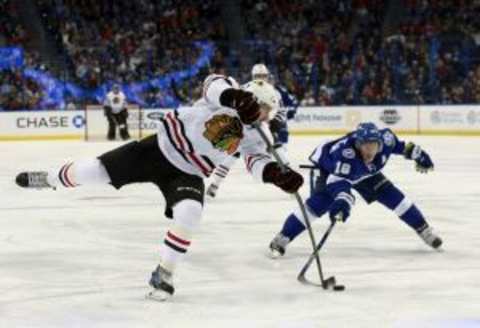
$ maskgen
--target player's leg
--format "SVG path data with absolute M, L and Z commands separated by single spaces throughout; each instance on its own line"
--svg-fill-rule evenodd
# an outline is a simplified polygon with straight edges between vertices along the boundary
M 23 172 L 17 175 L 16 181 L 19 186 L 26 188 L 55 188 L 59 187 L 72 188 L 83 186 L 90 186 L 111 184 L 117 189 L 126 184 L 137 182 L 148 182 L 148 176 L 152 171 L 157 170 L 161 171 L 162 167 L 148 168 L 152 165 L 155 165 L 156 159 L 151 157 L 159 151 L 155 135 L 138 142 L 131 142 L 114 149 L 96 158 L 82 160 L 66 163 L 49 171 L 39 171 Z
M 114 116 L 114 115 L 112 112 L 112 108 L 109 106 L 104 106 L 104 113 L 106 117 L 108 122 L 108 126 L 107 139 L 110 140 L 114 140 L 116 136 L 116 122 Z
M 92 159 L 86 159 L 67 163 L 63 165 L 58 169 L 53 169 L 49 171 L 41 171 L 23 172 L 17 175 L 16 181 L 17 185 L 26 188 L 34 188 L 38 189 L 47 188 L 51 188 L 55 189 L 59 187 L 71 188 L 83 185 L 105 185 L 110 183 L 110 178 L 104 166 L 99 159 L 94 158 Z
M 214 172 L 212 176 L 213 181 L 212 182 L 207 189 L 207 195 L 213 198 L 216 196 L 217 191 L 224 180 L 227 176 L 231 168 L 234 164 L 240 157 L 240 152 L 238 152 L 233 155 L 227 158 L 221 164 L 216 167 Z
M 310 187 L 311 185 L 310 197 L 305 202 L 305 206 L 311 222 L 320 217 L 327 212 L 333 200 L 325 191 L 328 172 L 317 169 L 316 168 L 315 173 L 310 175 Z M 280 232 L 276 235 L 269 245 L 271 258 L 276 258 L 284 255 L 287 245 L 307 228 L 306 227 L 303 216 L 299 208 L 287 217 Z
M 416 232 L 422 239 L 426 243 L 437 250 L 442 244 L 442 239 L 438 236 L 434 234 L 432 229 L 426 221 L 423 215 L 414 203 L 410 200 L 395 186 L 390 182 L 379 191 L 377 201 L 396 213 L 399 218 Z
M 127 121 L 128 117 L 128 113 L 126 109 L 123 110 L 117 114 L 115 114 L 115 117 L 119 127 L 119 132 L 122 139 L 122 140 L 126 140 L 130 139 L 130 135 L 129 134 Z
M 288 216 L 285 221 L 281 230 L 274 238 L 269 245 L 271 257 L 276 258 L 284 255 L 288 244 L 292 241 L 306 229 L 306 224 L 302 213 L 299 208 Z M 321 192 L 311 195 L 305 202 L 305 207 L 309 216 L 310 222 L 313 222 L 327 212 L 333 201 L 330 195 L 325 192 Z
M 177 174 L 177 178 L 166 184 L 162 181 L 157 182 L 165 197 L 167 202 L 166 211 L 166 215 L 174 220 L 165 235 L 160 254 L 160 263 L 152 273 L 150 284 L 155 290 L 149 295 L 160 300 L 164 300 L 174 293 L 172 277 L 178 265 L 184 257 L 190 246 L 192 237 L 200 222 L 203 210 L 204 184 L 201 178 L 178 172 L 172 172 L 172 174 Z

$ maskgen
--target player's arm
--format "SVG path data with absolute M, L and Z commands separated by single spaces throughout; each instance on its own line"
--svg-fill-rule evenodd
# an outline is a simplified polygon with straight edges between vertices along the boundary
M 107 93 L 107 94 L 104 100 L 103 105 L 105 115 L 107 116 L 111 115 L 112 110 L 111 103 L 111 98 L 110 93 Z
M 260 107 L 252 93 L 239 89 L 238 83 L 231 78 L 220 75 L 211 75 L 204 81 L 203 90 L 203 96 L 206 101 L 219 107 L 223 106 L 225 107 L 229 107 L 236 110 L 241 120 L 245 124 L 252 124 L 260 117 Z
M 256 131 L 252 129 L 246 137 L 242 144 L 241 154 L 243 154 L 246 167 L 249 173 L 251 173 L 256 179 L 265 183 L 271 183 L 288 193 L 294 193 L 303 185 L 303 177 L 297 172 L 291 169 L 287 169 L 284 173 L 277 163 L 266 150 L 265 144 L 259 135 L 255 137 Z M 265 127 L 263 131 L 268 131 Z
M 352 193 L 352 185 L 354 178 L 353 174 L 354 164 L 348 157 L 351 157 L 346 149 L 341 149 L 329 154 L 330 155 L 322 159 L 322 166 L 330 173 L 327 178 L 325 191 L 328 193 L 333 200 L 333 202 L 329 209 L 330 220 L 340 220 L 345 222 L 350 215 L 351 209 L 355 203 L 355 198 Z
M 405 158 L 410 159 L 415 161 L 416 170 L 422 173 L 426 173 L 434 169 L 434 164 L 427 152 L 423 150 L 420 146 L 413 143 L 414 142 L 410 142 L 405 145 L 404 154 Z
M 412 142 L 407 143 L 399 139 L 392 131 L 388 129 L 384 134 L 384 142 L 386 146 L 392 145 L 393 147 L 392 153 L 403 155 L 407 159 L 415 161 L 417 171 L 424 173 L 434 169 L 434 164 L 427 152 L 423 150 L 420 146 L 415 144 Z

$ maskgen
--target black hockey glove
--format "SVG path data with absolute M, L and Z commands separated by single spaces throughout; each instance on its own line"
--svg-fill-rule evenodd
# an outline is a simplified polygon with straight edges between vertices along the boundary
M 266 183 L 271 183 L 288 193 L 293 193 L 297 192 L 302 185 L 304 181 L 302 175 L 290 169 L 283 173 L 278 163 L 272 162 L 266 165 L 263 172 L 263 181 Z
M 221 105 L 235 109 L 240 117 L 241 121 L 245 124 L 251 124 L 257 121 L 260 115 L 260 107 L 253 93 L 238 89 L 229 88 L 229 89 L 224 90 L 220 96 L 220 101 Z
M 276 119 L 274 119 L 270 121 L 269 124 L 270 131 L 273 133 L 278 133 L 281 129 L 285 127 L 285 123 L 280 120 Z
M 416 170 L 422 173 L 426 173 L 434 169 L 434 165 L 429 155 L 417 145 L 411 142 L 405 146 L 404 154 L 407 159 L 413 159 L 416 163 Z
M 346 221 L 350 215 L 351 208 L 354 203 L 355 199 L 353 195 L 349 193 L 345 192 L 340 192 L 337 196 L 334 201 L 330 206 L 329 211 L 329 216 L 331 221 L 339 221 L 346 222 Z

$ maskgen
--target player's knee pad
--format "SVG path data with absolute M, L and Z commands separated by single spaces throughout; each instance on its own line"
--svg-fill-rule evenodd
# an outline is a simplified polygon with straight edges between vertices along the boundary
M 173 272 L 183 254 L 187 252 L 192 240 L 192 236 L 200 221 L 202 213 L 202 204 L 196 200 L 186 199 L 180 201 L 174 205 L 172 209 L 173 213 L 174 223 L 167 232 L 165 236 L 161 262 L 164 267 L 171 272 Z
M 328 209 L 333 201 L 333 199 L 326 193 L 320 192 L 322 193 L 316 193 L 314 194 L 306 200 L 307 209 L 316 217 L 319 217 L 326 213 Z
M 413 206 L 413 202 L 408 198 L 396 187 L 392 183 L 390 185 L 383 189 L 381 193 L 379 193 L 378 197 L 378 201 L 388 208 L 392 210 L 399 216 L 401 216 L 409 210 Z
M 175 227 L 180 230 L 184 231 L 190 235 L 195 229 L 198 225 L 201 219 L 203 210 L 202 204 L 198 201 L 189 199 L 185 199 L 180 201 L 172 207 L 173 213 L 173 218 L 175 221 Z
M 78 184 L 109 184 L 111 179 L 110 178 L 105 167 L 99 159 L 95 158 L 96 159 L 90 159 L 79 161 L 74 163 L 74 173 Z

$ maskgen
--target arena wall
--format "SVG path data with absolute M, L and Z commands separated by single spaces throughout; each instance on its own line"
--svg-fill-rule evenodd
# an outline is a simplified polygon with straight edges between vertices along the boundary
M 294 120 L 289 122 L 290 129 L 293 135 L 337 134 L 344 133 L 353 129 L 360 121 L 371 121 L 382 127 L 388 127 L 401 134 L 440 135 L 480 135 L 480 106 L 472 105 L 446 106 L 389 106 L 300 107 Z M 93 111 L 86 116 L 84 110 L 71 111 L 6 112 L 0 112 L 0 141 L 21 140 L 84 140 L 88 134 L 96 134 L 101 135 L 104 127 L 106 132 L 106 121 L 101 110 Z M 139 137 L 155 133 L 159 123 L 159 119 L 170 109 L 142 109 L 129 117 L 129 125 L 131 129 L 140 129 Z

